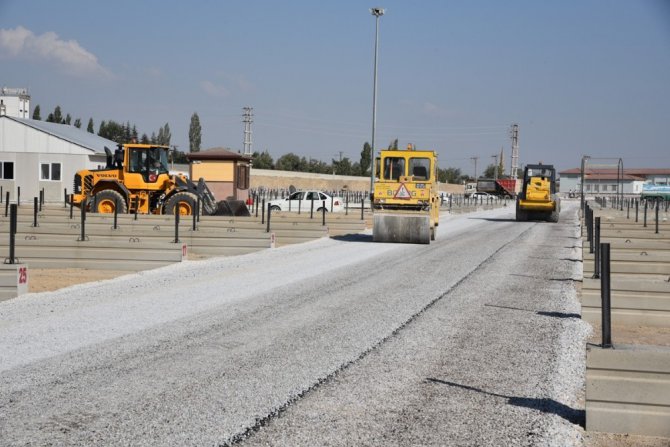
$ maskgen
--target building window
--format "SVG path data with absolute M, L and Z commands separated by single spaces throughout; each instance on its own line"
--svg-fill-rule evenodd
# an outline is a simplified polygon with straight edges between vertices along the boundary
M 590 192 L 592 188 L 591 189 L 592 185 L 591 184 L 587 184 L 586 187 L 586 191 Z
M 619 186 L 615 184 L 613 185 L 612 185 L 611 189 L 613 192 L 617 192 L 618 187 Z
M 41 172 L 40 179 L 42 180 L 61 181 L 61 163 L 41 163 Z
M 14 162 L 0 162 L 0 178 L 6 180 L 13 180 L 14 178 Z
M 248 166 L 244 165 L 238 165 L 237 170 L 237 189 L 249 189 L 249 171 Z
M 594 192 L 599 192 L 600 190 L 600 186 L 599 184 L 595 184 L 594 187 Z

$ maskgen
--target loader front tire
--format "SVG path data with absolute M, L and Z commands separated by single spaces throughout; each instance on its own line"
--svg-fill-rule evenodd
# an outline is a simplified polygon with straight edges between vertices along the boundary
M 114 214 L 115 209 L 118 205 L 117 214 L 123 214 L 127 213 L 127 206 L 124 197 L 119 192 L 109 189 L 96 193 L 94 197 L 90 208 L 90 212 L 95 213 Z
M 177 211 L 182 216 L 193 215 L 196 207 L 197 197 L 195 194 L 187 192 L 178 192 L 169 198 L 164 208 L 164 214 L 169 215 L 174 215 Z

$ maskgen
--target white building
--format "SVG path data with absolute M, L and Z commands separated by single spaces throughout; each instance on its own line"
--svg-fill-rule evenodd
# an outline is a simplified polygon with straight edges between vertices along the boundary
M 75 172 L 84 169 L 94 169 L 105 166 L 106 158 L 104 147 L 108 147 L 113 152 L 116 146 L 115 142 L 69 125 L 52 123 L 23 118 L 14 117 L 9 115 L 0 116 L 0 184 L 4 200 L 9 190 L 10 200 L 15 202 L 20 188 L 20 203 L 32 203 L 34 197 L 39 197 L 39 193 L 43 188 L 46 202 L 64 201 L 66 187 L 68 194 L 72 192 Z
M 633 168 L 623 169 L 623 175 L 617 174 L 617 168 L 586 168 L 584 178 L 584 194 L 613 195 L 619 192 L 619 180 L 621 185 L 622 191 L 624 195 L 639 194 L 642 190 L 642 184 L 649 183 L 660 185 L 670 185 L 670 169 L 646 168 Z M 574 168 L 560 172 L 560 188 L 559 192 L 564 193 L 577 192 L 581 191 L 581 168 Z
M 20 118 L 30 118 L 30 96 L 28 93 L 27 89 L 11 88 L 3 87 L 0 91 L 0 116 L 5 115 Z

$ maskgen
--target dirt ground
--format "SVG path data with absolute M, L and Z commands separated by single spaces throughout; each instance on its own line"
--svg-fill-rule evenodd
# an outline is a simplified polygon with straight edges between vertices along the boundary
M 37 292 L 54 291 L 69 286 L 82 283 L 97 281 L 118 277 L 133 272 L 110 270 L 95 270 L 79 268 L 67 268 L 63 269 L 30 269 L 28 273 L 29 275 L 28 282 L 29 292 Z

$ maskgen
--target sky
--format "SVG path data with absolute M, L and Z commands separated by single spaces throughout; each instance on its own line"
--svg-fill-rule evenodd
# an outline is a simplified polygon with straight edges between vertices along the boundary
M 344 156 L 357 163 L 364 143 L 372 138 L 375 20 L 368 8 L 385 7 L 385 13 L 379 20 L 376 149 L 384 148 L 397 137 L 402 148 L 411 142 L 419 149 L 437 150 L 440 168 L 455 167 L 473 176 L 475 156 L 479 175 L 503 149 L 506 169 L 510 166 L 511 149 L 510 126 L 519 124 L 519 165 L 541 162 L 563 169 L 578 167 L 584 154 L 605 165 L 623 159 L 624 167 L 670 167 L 670 0 L 565 0 L 550 2 L 529 0 L 417 1 L 385 0 L 185 1 L 0 0 L 0 86 L 29 89 L 32 110 L 39 103 L 43 120 L 57 106 L 85 124 L 93 117 L 96 132 L 101 120 L 129 121 L 149 135 L 168 122 L 173 145 L 188 152 L 190 118 L 197 111 L 202 125 L 202 148 L 225 147 L 242 152 L 244 139 L 243 106 L 253 107 L 252 151 L 268 151 L 275 159 L 288 152 L 328 162 Z

